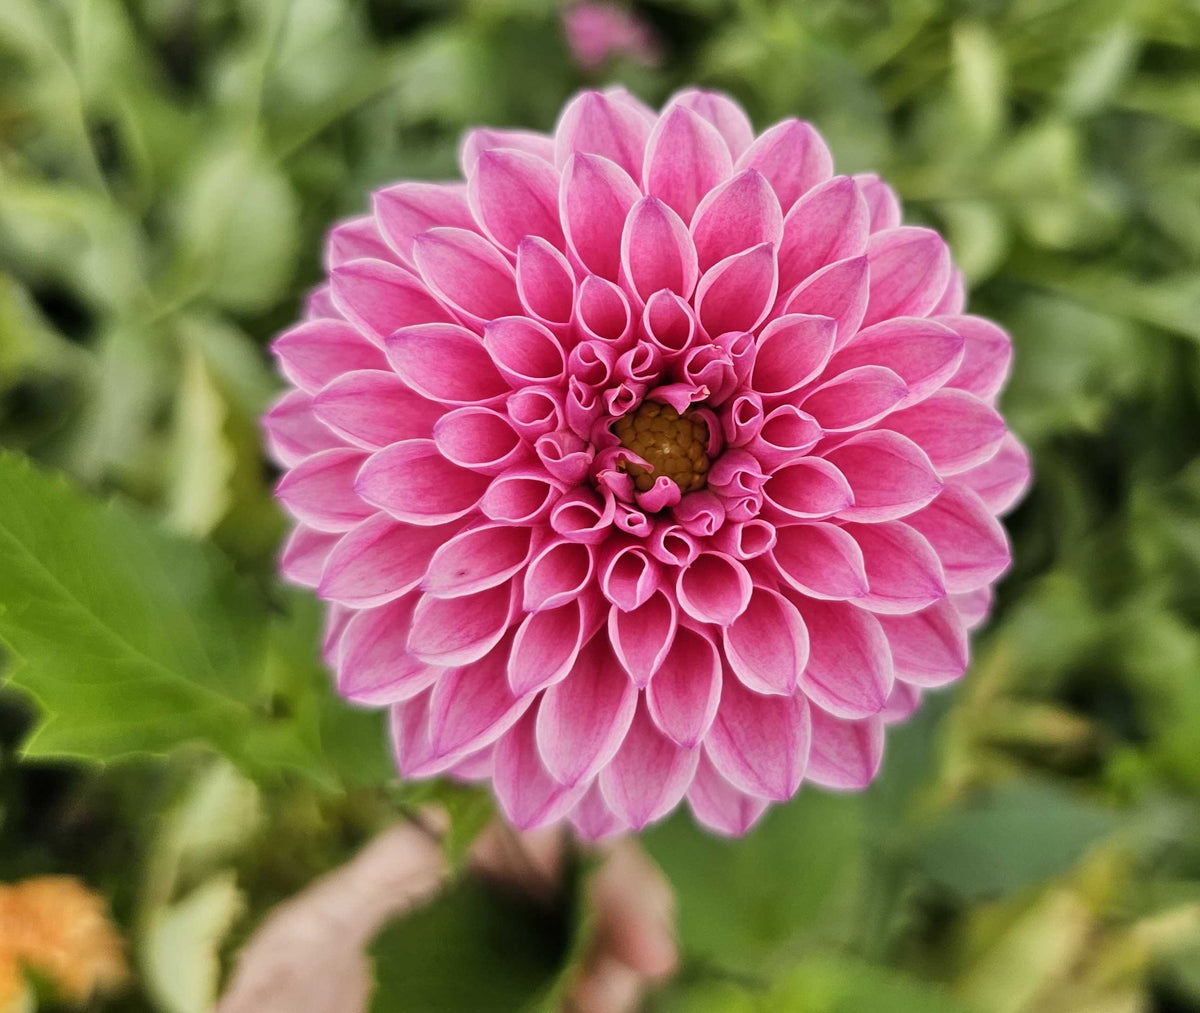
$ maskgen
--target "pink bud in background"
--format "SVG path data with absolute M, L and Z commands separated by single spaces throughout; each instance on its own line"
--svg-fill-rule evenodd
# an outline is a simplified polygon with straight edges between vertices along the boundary
M 563 27 L 569 49 L 576 62 L 584 69 L 593 70 L 599 68 L 610 58 L 621 57 L 645 66 L 656 66 L 661 58 L 657 41 L 650 27 L 631 11 L 616 4 L 584 0 L 566 7 L 562 13 Z

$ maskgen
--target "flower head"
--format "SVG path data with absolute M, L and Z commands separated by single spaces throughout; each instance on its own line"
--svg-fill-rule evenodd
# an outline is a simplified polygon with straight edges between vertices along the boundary
M 110 921 L 106 901 L 70 876 L 42 876 L 11 884 L 0 884 L 0 1011 L 30 1008 L 23 1004 L 31 1000 L 24 970 L 29 969 L 44 976 L 65 999 L 82 1005 L 97 995 L 118 990 L 129 976 L 122 939 Z
M 335 226 L 328 241 L 329 281 L 310 297 L 306 321 L 281 335 L 273 348 L 292 387 L 265 420 L 271 448 L 286 470 L 277 494 L 298 522 L 283 555 L 283 572 L 330 603 L 326 653 L 346 698 L 391 708 L 396 758 L 402 775 L 490 779 L 505 814 L 523 828 L 568 819 L 589 838 L 647 825 L 686 799 L 699 821 L 720 833 L 743 833 L 771 802 L 791 797 L 804 779 L 834 789 L 861 789 L 879 770 L 886 724 L 908 717 L 925 691 L 958 679 L 968 662 L 968 631 L 987 615 L 992 586 L 1009 564 L 1008 539 L 996 518 L 1019 500 L 1029 480 L 1028 458 L 994 407 L 1009 368 L 1010 340 L 995 324 L 963 313 L 963 283 L 939 234 L 902 224 L 898 199 L 878 177 L 835 175 L 829 150 L 811 124 L 788 119 L 755 136 L 744 112 L 724 95 L 686 90 L 657 114 L 617 89 L 577 95 L 552 134 L 476 129 L 461 144 L 464 183 L 400 183 L 375 193 L 373 214 Z

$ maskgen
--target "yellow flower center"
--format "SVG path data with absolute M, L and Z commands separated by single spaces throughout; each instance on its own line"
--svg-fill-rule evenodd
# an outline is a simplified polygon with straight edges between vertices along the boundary
M 667 475 L 685 494 L 704 488 L 710 464 L 707 452 L 709 434 L 706 422 L 689 411 L 681 415 L 668 405 L 646 400 L 633 412 L 618 419 L 612 427 L 622 446 L 633 452 L 651 465 L 652 471 L 631 463 L 623 466 L 633 479 L 635 487 L 640 492 L 649 491 L 659 475 Z

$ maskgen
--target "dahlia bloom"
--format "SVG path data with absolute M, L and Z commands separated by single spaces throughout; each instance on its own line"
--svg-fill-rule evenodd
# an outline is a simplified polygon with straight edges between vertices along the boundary
M 879 771 L 886 726 L 909 716 L 925 691 L 958 679 L 968 663 L 968 631 L 982 620 L 1011 554 L 999 517 L 1020 498 L 1030 478 L 1027 455 L 994 407 L 1010 366 L 1010 339 L 997 325 L 964 313 L 964 285 L 939 234 L 903 224 L 896 195 L 876 177 L 835 175 L 829 150 L 811 124 L 788 119 L 755 136 L 745 113 L 725 95 L 686 90 L 656 113 L 621 89 L 577 95 L 552 134 L 478 129 L 461 143 L 462 183 L 399 182 L 375 193 L 372 214 L 335 226 L 327 244 L 329 281 L 310 296 L 305 321 L 277 338 L 273 351 L 292 386 L 265 419 L 271 449 L 286 471 L 276 492 L 297 523 L 281 560 L 284 574 L 329 602 L 325 652 L 345 698 L 390 709 L 396 759 L 402 776 L 489 779 L 505 815 L 522 828 L 568 819 L 588 839 L 642 827 L 686 801 L 702 825 L 738 835 L 807 780 L 835 791 L 864 788 Z

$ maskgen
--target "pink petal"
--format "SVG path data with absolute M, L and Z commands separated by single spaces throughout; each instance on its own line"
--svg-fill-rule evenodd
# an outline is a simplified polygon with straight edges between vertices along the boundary
M 577 96 L 564 110 L 555 129 L 554 148 L 555 163 L 560 169 L 566 166 L 573 154 L 584 153 L 601 156 L 614 163 L 635 180 L 640 180 L 644 154 L 650 131 L 650 123 L 638 110 L 626 103 L 594 91 L 588 91 Z
M 862 552 L 851 535 L 838 526 L 821 521 L 779 528 L 771 556 L 784 580 L 802 593 L 815 598 L 841 600 L 857 598 L 867 594 L 868 586 Z
M 480 326 L 488 320 L 521 313 L 522 308 L 517 294 L 513 268 L 501 253 L 486 239 L 474 232 L 455 228 L 435 228 L 418 236 L 414 246 L 414 259 L 421 276 L 430 290 L 471 325 Z
M 396 254 L 385 241 L 378 228 L 373 216 L 366 215 L 340 222 L 329 230 L 326 241 L 325 264 L 327 272 L 351 260 L 366 258 L 389 261 L 396 261 Z
M 432 436 L 434 425 L 445 409 L 409 389 L 402 379 L 389 369 L 366 369 L 343 374 L 323 388 L 313 401 L 313 409 L 317 418 L 334 432 L 355 445 L 375 451 L 397 441 Z
M 495 475 L 506 471 L 529 456 L 529 450 L 504 414 L 488 408 L 478 407 L 465 407 L 446 413 L 434 426 L 434 441 L 443 457 L 455 464 L 488 475 Z
M 808 632 L 796 608 L 786 599 L 775 591 L 760 586 L 754 588 L 747 608 L 737 620 L 722 632 L 725 655 L 731 669 L 747 688 L 757 693 L 791 695 L 796 689 L 800 672 L 806 667 L 809 651 Z
M 333 270 L 330 277 L 331 297 L 338 310 L 365 335 L 377 344 L 382 345 L 384 339 L 398 328 L 418 324 L 448 321 L 450 317 L 446 310 L 432 297 L 420 280 L 404 269 L 383 261 L 366 259 L 349 262 Z M 378 368 L 378 363 L 360 362 L 348 368 Z
M 615 502 L 610 493 L 605 498 L 584 487 L 580 487 L 561 498 L 552 509 L 550 516 L 551 529 L 569 540 L 592 544 L 602 542 L 608 535 L 615 516 Z
M 388 359 L 395 370 L 408 386 L 431 400 L 457 405 L 492 402 L 507 393 L 509 388 L 497 370 L 482 341 L 470 331 L 456 325 L 440 323 L 401 328 L 387 339 Z M 453 363 L 454 368 L 447 368 L 447 363 Z
M 848 370 L 823 383 L 800 401 L 800 407 L 813 416 L 826 432 L 846 432 L 864 428 L 879 420 L 890 412 L 908 396 L 908 389 L 903 380 L 893 371 L 883 366 L 867 365 Z
M 870 213 L 870 228 L 872 233 L 894 228 L 900 225 L 902 217 L 900 202 L 890 187 L 881 181 L 877 175 L 872 173 L 861 173 L 854 177 L 867 203 Z
M 696 322 L 694 314 L 687 302 L 674 293 L 667 291 L 658 291 L 649 298 L 642 316 L 642 324 L 646 336 L 662 353 L 665 361 L 671 361 L 681 355 L 692 345 L 696 331 Z
M 732 160 L 726 143 L 713 125 L 683 105 L 676 105 L 665 110 L 652 131 L 646 146 L 643 174 L 643 182 L 646 193 L 659 198 L 675 210 L 685 222 L 690 222 L 695 209 L 705 195 L 732 173 Z
M 881 616 L 879 620 L 890 644 L 897 678 L 917 686 L 931 688 L 943 686 L 961 677 L 969 663 L 969 645 L 966 625 L 952 601 L 942 600 L 917 613 L 899 616 Z
M 280 571 L 287 580 L 305 587 L 315 588 L 320 583 L 323 571 L 330 553 L 343 536 L 337 533 L 318 532 L 298 523 L 288 538 L 280 558 Z
M 597 575 L 599 585 L 608 601 L 625 611 L 630 611 L 645 603 L 660 585 L 660 566 L 639 542 L 617 542 L 610 540 L 604 549 Z
M 931 502 L 941 491 L 943 484 L 924 451 L 909 439 L 885 430 L 876 430 L 856 434 L 825 454 L 825 459 L 845 477 L 853 491 L 853 503 L 841 510 L 839 516 L 846 519 L 873 522 L 897 519 L 912 513 Z
M 870 266 L 870 298 L 863 322 L 865 326 L 896 316 L 925 316 L 934 308 L 949 279 L 952 267 L 949 250 L 939 234 L 930 229 L 909 226 L 896 228 L 873 234 L 869 240 L 867 255 Z
M 767 471 L 779 469 L 785 464 L 797 462 L 815 446 L 823 434 L 819 424 L 811 416 L 790 404 L 783 404 L 766 415 L 758 434 L 748 443 L 747 448 Z
M 885 709 L 879 713 L 885 725 L 906 721 L 913 715 L 920 705 L 922 692 L 921 690 L 905 682 L 897 681 L 894 686 Z
M 869 211 L 863 196 L 853 180 L 845 176 L 837 176 L 814 187 L 796 202 L 784 219 L 779 253 L 780 273 L 780 293 L 788 293 L 795 286 L 826 265 L 848 258 L 856 258 L 865 254 L 869 229 Z
M 881 766 L 884 744 L 884 723 L 880 715 L 856 721 L 845 720 L 828 714 L 816 706 L 811 711 L 812 725 L 812 744 L 806 776 L 809 780 L 823 787 L 837 791 L 858 791 L 864 789 L 873 781 Z
M 829 263 L 802 281 L 784 301 L 782 312 L 829 316 L 837 322 L 837 336 L 835 347 L 845 344 L 856 332 L 865 314 L 869 296 L 869 268 L 866 256 L 857 256 Z
M 665 658 L 645 691 L 650 714 L 658 728 L 675 743 L 689 749 L 697 745 L 709 730 L 721 696 L 721 666 L 717 647 L 708 636 L 687 626 L 680 625 Z
M 958 476 L 958 480 L 977 493 L 990 511 L 995 514 L 1002 515 L 1009 511 L 1021 500 L 1028 489 L 1031 481 L 1031 466 L 1028 452 L 1013 434 L 1007 434 L 1001 444 L 1000 448 L 991 459 Z
M 937 321 L 956 331 L 964 339 L 964 358 L 959 368 L 949 381 L 948 386 L 968 391 L 987 401 L 992 401 L 1003 387 L 1008 377 L 1012 359 L 1012 343 L 1007 333 L 997 325 L 980 317 L 954 315 L 937 317 Z
M 457 598 L 505 583 L 525 565 L 530 555 L 532 540 L 531 529 L 491 523 L 484 523 L 460 532 L 442 544 L 432 556 L 422 586 L 423 590 L 436 597 Z
M 995 455 L 1007 432 L 1003 418 L 992 408 L 972 394 L 952 389 L 944 389 L 936 392 L 918 404 L 892 413 L 886 420 L 885 427 L 911 439 L 924 450 L 941 476 L 945 477 L 965 471 L 988 460 Z
M 549 163 L 554 163 L 554 140 L 550 136 L 532 131 L 484 128 L 474 128 L 464 135 L 459 152 L 459 164 L 463 177 L 469 177 L 473 172 L 481 154 L 492 149 L 512 149 L 536 156 Z
M 706 828 L 718 834 L 729 836 L 742 836 L 760 819 L 768 807 L 768 801 L 738 791 L 716 771 L 707 757 L 702 754 L 693 782 L 687 793 L 689 805 L 697 821 Z
M 549 388 L 537 387 L 524 387 L 510 394 L 505 403 L 508 414 L 516 429 L 528 440 L 535 440 L 542 435 L 558 430 L 564 425 L 564 413 L 561 394 Z
M 510 728 L 531 705 L 532 696 L 516 697 L 509 688 L 505 672 L 507 650 L 494 650 L 475 663 L 444 673 L 434 685 L 431 697 L 429 722 L 432 759 L 424 768 L 413 772 L 410 776 L 423 777 L 450 766 L 456 761 L 493 743 Z
M 374 608 L 354 611 L 338 643 L 336 668 L 339 693 L 351 701 L 372 706 L 393 704 L 412 698 L 432 684 L 441 674 L 441 668 L 428 665 L 408 653 L 406 644 L 415 602 L 415 595 Z
M 648 599 L 632 610 L 623 610 L 614 605 L 609 610 L 607 627 L 614 655 L 638 688 L 644 688 L 663 663 L 673 642 L 677 626 L 677 611 L 673 599 L 662 590 L 657 590 Z
M 463 598 L 441 599 L 427 594 L 421 596 L 415 608 L 407 647 L 413 655 L 429 664 L 447 668 L 465 665 L 478 660 L 497 646 L 508 628 L 512 614 L 512 588 L 503 584 Z
M 387 512 L 397 519 L 419 525 L 437 525 L 463 516 L 475 508 L 487 487 L 487 477 L 458 467 L 442 457 L 432 440 L 409 440 L 394 444 L 372 455 L 362 467 L 353 485 L 354 493 L 370 504 Z
M 313 529 L 330 532 L 347 531 L 375 511 L 361 501 L 355 493 L 355 478 L 367 457 L 361 450 L 332 449 L 320 452 L 308 458 L 287 473 L 276 486 L 276 495 L 292 515 Z
M 380 232 L 397 255 L 407 264 L 413 264 L 413 248 L 416 237 L 436 227 L 475 228 L 474 220 L 467 202 L 465 188 L 460 184 L 444 184 L 420 182 L 405 182 L 378 190 L 373 196 L 374 213 Z
M 637 709 L 624 741 L 609 765 L 600 772 L 599 785 L 607 804 L 617 816 L 636 831 L 668 814 L 683 797 L 694 775 L 699 757 L 699 748 L 683 749 L 662 734 L 653 723 L 643 703 Z
M 515 524 L 530 524 L 546 519 L 554 505 L 563 493 L 565 487 L 536 466 L 517 468 L 496 476 L 481 499 L 479 504 L 481 512 L 490 519 Z
M 569 788 L 562 786 L 547 771 L 539 755 L 535 731 L 537 708 L 529 708 L 521 718 L 495 745 L 493 785 L 500 808 L 511 823 L 523 831 L 558 821 L 579 802 L 588 787 L 588 782 Z
M 778 278 L 777 266 L 774 248 L 769 244 L 763 244 L 727 258 L 710 269 L 699 279 L 696 295 L 696 316 L 709 335 L 715 336 L 734 331 L 752 331 L 762 322 L 774 302 Z
M 683 611 L 699 622 L 728 626 L 744 612 L 750 599 L 752 588 L 751 578 L 743 565 L 736 560 L 717 552 L 702 551 L 691 564 L 679 572 L 676 585 L 677 600 Z
M 569 263 L 561 253 L 543 239 L 536 237 L 527 237 L 518 244 L 515 276 L 519 299 L 527 314 L 542 324 L 552 327 L 565 327 L 570 321 L 575 299 L 575 277 Z
M 706 271 L 720 260 L 765 243 L 778 245 L 782 236 L 783 218 L 775 193 L 763 175 L 753 168 L 739 173 L 706 194 L 697 207 L 691 225 L 701 271 Z
M 736 160 L 750 145 L 754 138 L 753 128 L 746 114 L 738 104 L 727 96 L 718 92 L 689 88 L 676 93 L 667 105 L 683 105 L 713 125 L 725 140 L 732 159 Z
M 778 524 L 793 523 L 797 520 L 815 520 L 846 512 L 854 502 L 854 494 L 848 481 L 831 462 L 815 457 L 803 457 L 781 467 L 770 476 L 763 488 L 763 494 L 769 508 L 766 513 Z
M 782 209 L 787 212 L 796 201 L 813 187 L 829 179 L 833 171 L 833 158 L 820 135 L 809 123 L 788 119 L 765 130 L 740 157 L 737 164 L 738 170 L 755 168 L 768 179 L 778 196 Z
M 938 390 L 954 374 L 962 360 L 964 340 L 955 331 L 931 320 L 909 317 L 897 317 L 861 330 L 830 359 L 829 372 L 836 374 L 852 368 L 873 364 L 889 368 L 899 375 L 909 388 L 909 404 L 921 400 Z
M 342 374 L 353 370 L 386 368 L 386 359 L 378 348 L 366 340 L 352 325 L 340 320 L 319 319 L 303 323 L 285 332 L 274 341 L 271 348 L 285 377 L 300 388 L 313 394 Z
M 752 518 L 742 522 L 727 522 L 713 538 L 712 543 L 714 548 L 737 559 L 745 561 L 763 555 L 773 547 L 776 541 L 777 535 L 775 526 L 761 518 Z
M 508 681 L 515 694 L 524 694 L 539 691 L 562 680 L 571 672 L 589 631 L 580 601 L 576 599 L 559 606 L 527 614 L 518 628 L 508 662 Z
M 560 214 L 569 248 L 577 261 L 593 274 L 615 282 L 619 276 L 622 231 L 630 210 L 642 197 L 635 183 L 621 167 L 608 159 L 592 154 L 580 154 L 572 157 L 563 171 L 559 198 Z
M 522 239 L 528 236 L 540 237 L 561 248 L 563 236 L 558 213 L 558 175 L 553 166 L 541 158 L 515 149 L 489 149 L 480 153 L 468 182 L 468 199 L 476 219 L 490 237 L 501 247 L 515 253 Z
M 597 635 L 584 647 L 570 674 L 547 690 L 541 701 L 536 730 L 539 752 L 547 769 L 563 785 L 574 785 L 589 780 L 609 763 L 621 745 L 633 719 L 639 693 L 616 662 L 604 637 Z
M 965 307 L 967 294 L 965 279 L 961 270 L 954 268 L 951 272 L 951 276 L 944 291 L 931 311 L 931 315 L 935 316 L 962 313 Z
M 696 248 L 684 222 L 667 204 L 655 197 L 646 197 L 633 206 L 624 225 L 620 246 L 622 275 L 630 291 L 644 303 L 655 293 L 665 289 L 675 293 L 685 299 L 691 295 L 699 276 Z
M 736 447 L 744 446 L 750 443 L 761 430 L 764 420 L 764 409 L 762 399 L 759 394 L 751 390 L 746 390 L 733 399 L 727 412 L 722 420 L 722 427 L 727 444 Z
M 774 319 L 764 327 L 760 336 L 751 381 L 753 388 L 767 400 L 795 392 L 820 374 L 832 353 L 836 334 L 836 322 L 829 317 L 792 314 Z
M 528 611 L 556 608 L 574 599 L 591 583 L 595 565 L 594 552 L 589 545 L 568 541 L 556 540 L 549 543 L 531 560 L 524 576 L 524 589 L 523 608 Z
M 946 592 L 941 564 L 934 550 L 924 538 L 911 528 L 899 521 L 845 525 L 843 529 L 853 536 L 862 552 L 870 592 L 856 603 L 875 613 L 915 613 L 945 596 Z
M 418 586 L 436 549 L 458 530 L 457 524 L 434 527 L 415 527 L 397 522 L 385 514 L 376 514 L 361 523 L 343 537 L 331 554 L 318 589 L 318 597 L 356 608 L 372 607 L 409 593 Z
M 838 717 L 853 719 L 868 717 L 879 712 L 887 701 L 895 676 L 890 648 L 882 627 L 876 617 L 850 603 L 818 601 L 810 598 L 794 599 L 806 623 L 810 638 L 810 661 L 800 679 L 800 688 L 815 704 Z
M 269 454 L 276 462 L 286 468 L 294 467 L 307 458 L 321 451 L 343 447 L 345 442 L 317 419 L 313 411 L 313 398 L 304 391 L 293 388 L 283 395 L 263 418 L 262 424 Z
M 808 762 L 811 740 L 810 708 L 803 694 L 763 696 L 750 691 L 737 680 L 727 679 L 724 684 L 716 718 L 704 742 L 705 752 L 718 772 L 736 789 L 762 798 L 781 801 L 792 797 L 798 789 Z
M 940 557 L 945 571 L 947 589 L 954 594 L 975 590 L 997 579 L 1010 565 L 1011 555 L 1005 531 L 975 492 L 960 486 L 947 486 L 931 504 L 908 517 L 906 521 L 928 539 Z
M 973 591 L 950 595 L 950 599 L 963 622 L 968 630 L 975 628 L 985 621 L 990 613 L 994 599 L 994 593 L 991 586 L 984 586 Z
M 433 691 L 427 691 L 406 702 L 398 703 L 391 707 L 389 722 L 395 762 L 401 776 L 407 777 L 430 762 L 432 750 L 429 739 L 429 702 Z
M 566 374 L 566 363 L 561 343 L 548 329 L 532 320 L 522 317 L 506 317 L 489 323 L 484 330 L 483 344 L 502 376 L 514 387 L 536 384 L 554 384 L 562 381 Z
M 599 841 L 624 832 L 628 827 L 611 812 L 603 798 L 597 782 L 593 781 L 581 800 L 569 817 L 572 824 L 584 841 Z
M 628 298 L 618 286 L 597 276 L 587 276 L 579 287 L 576 304 L 575 315 L 582 337 L 594 340 L 612 348 L 626 347 L 625 339 L 631 336 L 634 320 Z

